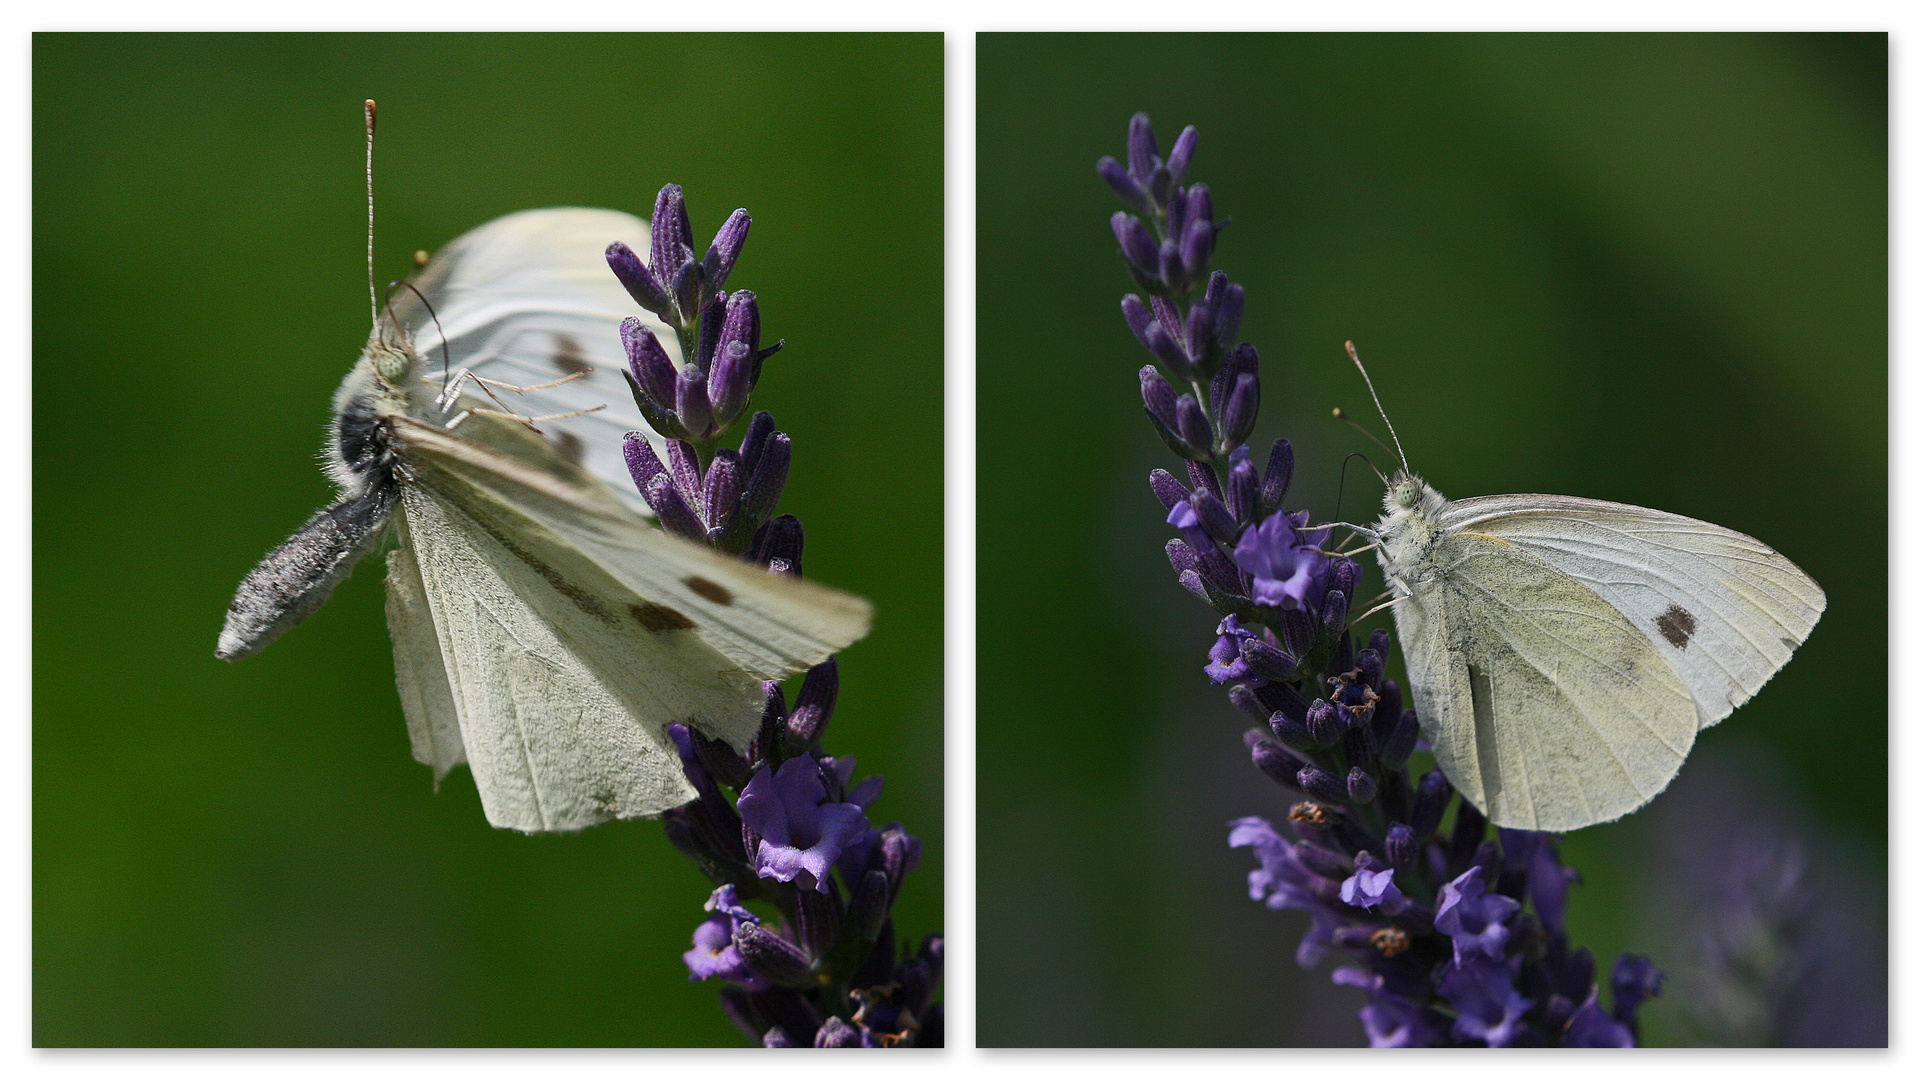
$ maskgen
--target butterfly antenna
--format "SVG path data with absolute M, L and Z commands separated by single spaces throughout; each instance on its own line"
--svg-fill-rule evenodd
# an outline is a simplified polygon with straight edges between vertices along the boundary
M 1357 451 L 1350 453 L 1343 459 L 1339 486 L 1337 490 L 1336 503 L 1333 520 L 1340 521 L 1340 510 L 1344 496 L 1344 485 L 1347 465 L 1353 458 L 1358 457 L 1381 479 L 1383 485 L 1388 484 L 1387 478 L 1378 470 L 1366 456 L 1365 452 Z
M 1393 440 L 1394 448 L 1400 459 L 1404 471 L 1411 471 L 1390 420 L 1385 413 L 1373 384 L 1357 353 L 1357 350 L 1352 342 L 1348 340 L 1345 344 L 1347 352 L 1359 370 L 1367 386 L 1375 404 Z
M 1394 452 L 1394 447 L 1379 439 L 1375 434 L 1353 419 L 1340 407 L 1336 406 L 1332 410 L 1333 418 L 1352 427 L 1379 445 L 1390 453 Z M 1383 484 L 1388 482 L 1385 476 L 1367 459 L 1367 464 L 1381 479 Z
M 376 103 L 369 98 L 365 101 L 366 149 L 366 174 L 368 225 L 367 238 L 367 263 L 371 320 L 378 324 L 380 306 L 374 266 L 374 205 L 373 182 L 373 155 L 376 119 Z

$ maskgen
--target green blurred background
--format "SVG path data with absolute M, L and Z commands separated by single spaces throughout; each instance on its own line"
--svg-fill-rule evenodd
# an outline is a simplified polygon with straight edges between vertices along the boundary
M 760 294 L 768 336 L 788 340 L 754 397 L 795 438 L 796 464 L 781 507 L 806 521 L 808 576 L 874 599 L 874 633 L 842 655 L 843 689 L 828 744 L 889 781 L 873 817 L 901 822 L 926 841 L 925 858 L 894 914 L 912 940 L 943 925 L 942 658 L 943 53 L 940 36 L 36 35 L 34 42 L 34 1040 L 37 1045 L 322 1044 L 743 1045 L 706 984 L 689 983 L 681 958 L 710 887 L 647 820 L 537 838 L 489 829 L 464 768 L 434 793 L 429 771 L 411 761 L 393 678 L 378 570 L 363 568 L 322 611 L 258 658 L 229 667 L 211 655 L 226 605 L 241 575 L 331 495 L 316 463 L 331 395 L 366 339 L 362 98 L 381 103 L 376 161 L 382 277 L 404 276 L 410 256 L 508 211 L 547 205 L 609 206 L 646 215 L 663 182 L 685 186 L 700 244 L 739 205 L 756 219 L 734 282 Z
M 1359 995 L 1293 963 L 1304 914 L 1268 912 L 1245 898 L 1250 855 L 1224 847 L 1229 818 L 1284 814 L 1288 799 L 1246 761 L 1242 718 L 1200 672 L 1217 617 L 1178 587 L 1161 551 L 1172 532 L 1144 480 L 1154 466 L 1178 467 L 1142 416 L 1135 371 L 1147 359 L 1118 314 L 1129 280 L 1107 220 L 1122 204 L 1093 172 L 1101 154 L 1124 158 L 1128 116 L 1148 110 L 1165 151 L 1184 124 L 1201 130 L 1191 179 L 1211 184 L 1225 230 L 1214 259 L 1249 295 L 1242 336 L 1260 348 L 1265 404 L 1253 445 L 1291 437 L 1299 462 L 1289 506 L 1332 517 L 1342 455 L 1372 445 L 1327 415 L 1336 403 L 1367 419 L 1372 410 L 1340 343 L 1356 340 L 1416 468 L 1450 497 L 1541 490 L 1653 506 L 1727 525 L 1772 543 L 1824 584 L 1831 605 L 1811 640 L 1755 701 L 1703 736 L 1674 790 L 1640 814 L 1569 837 L 1564 854 L 1586 879 L 1571 900 L 1570 931 L 1607 963 L 1622 949 L 1646 950 L 1674 971 L 1682 913 L 1653 899 L 1675 867 L 1656 858 L 1677 814 L 1719 823 L 1760 811 L 1812 831 L 1816 872 L 1855 904 L 1846 914 L 1868 958 L 1828 1002 L 1862 1016 L 1885 1008 L 1887 362 L 1887 38 L 1866 36 L 990 36 L 979 38 L 979 1038 L 984 1045 L 1360 1044 Z M 1653 1044 L 1698 1039 L 1678 1027 L 1675 985 L 1644 1013 Z M 1344 516 L 1372 516 L 1380 487 L 1358 464 L 1349 469 Z M 1731 768 L 1754 811 L 1684 794 Z M 1719 853 L 1692 851 L 1709 873 Z

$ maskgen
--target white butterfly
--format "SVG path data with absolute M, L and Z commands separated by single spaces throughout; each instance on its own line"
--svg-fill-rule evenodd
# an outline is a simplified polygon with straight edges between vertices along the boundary
M 1447 779 L 1497 826 L 1559 833 L 1614 819 L 1651 801 L 1677 773 L 1696 736 L 1752 697 L 1805 640 L 1827 604 L 1821 588 L 1789 559 L 1749 536 L 1709 523 L 1639 506 L 1551 495 L 1520 494 L 1449 501 L 1402 465 L 1389 484 L 1381 520 L 1367 533 L 1377 540 L 1420 725 Z
M 695 798 L 664 727 L 681 721 L 743 749 L 756 731 L 764 699 L 758 683 L 806 669 L 865 635 L 872 613 L 866 600 L 775 574 L 654 528 L 623 464 L 622 435 L 647 428 L 622 377 L 620 322 L 637 310 L 607 266 L 603 252 L 612 240 L 646 251 L 648 226 L 633 216 L 608 210 L 563 208 L 520 212 L 479 227 L 444 248 L 380 316 L 364 353 L 337 393 L 327 468 L 342 494 L 242 581 L 219 641 L 218 655 L 230 661 L 251 655 L 312 612 L 391 528 L 399 543 L 388 555 L 388 614 L 400 691 L 415 758 L 433 768 L 436 782 L 461 761 L 469 763 L 490 823 L 527 832 L 573 830 L 611 819 L 655 814 Z M 486 412 L 466 371 L 501 384 L 541 388 L 526 396 L 548 413 L 588 412 L 528 424 Z M 451 373 L 458 399 L 441 400 Z M 676 337 L 654 321 L 663 344 Z

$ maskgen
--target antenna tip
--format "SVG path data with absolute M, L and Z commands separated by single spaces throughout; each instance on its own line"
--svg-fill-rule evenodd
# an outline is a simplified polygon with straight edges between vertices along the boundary
M 416 250 L 413 254 L 413 263 L 416 268 L 424 268 L 427 264 L 430 258 L 429 253 L 424 250 Z
M 1343 409 L 1336 405 L 1332 410 L 1332 417 L 1337 420 L 1346 420 L 1346 415 Z

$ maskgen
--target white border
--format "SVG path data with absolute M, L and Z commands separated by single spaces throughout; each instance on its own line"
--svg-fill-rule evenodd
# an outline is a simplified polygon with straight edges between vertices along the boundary
M 1093 5 L 1045 0 L 983 0 L 910 5 L 871 0 L 798 6 L 789 0 L 736 0 L 718 17 L 711 8 L 551 0 L 540 5 L 419 0 L 276 6 L 233 2 L 140 3 L 79 0 L 24 14 L 6 59 L 17 104 L 5 113 L 5 140 L 22 158 L 5 177 L 20 211 L 6 219 L 15 257 L 5 298 L 16 328 L 11 385 L 19 402 L 30 385 L 30 29 L 718 29 L 860 29 L 947 30 L 946 697 L 948 849 L 948 1024 L 952 1046 L 970 1047 L 974 1031 L 974 607 L 974 32 L 978 30 L 1527 29 L 1848 29 L 1893 31 L 1894 228 L 1892 421 L 1894 673 L 1920 672 L 1920 652 L 1906 625 L 1920 598 L 1920 578 L 1905 567 L 1920 551 L 1914 502 L 1908 490 L 1920 444 L 1904 435 L 1899 419 L 1920 415 L 1920 392 L 1906 372 L 1901 328 L 1917 297 L 1900 255 L 1914 250 L 1912 155 L 1913 80 L 1902 69 L 1919 5 L 1863 2 L 1721 4 L 1686 0 L 1620 0 L 1547 6 L 1506 2 L 1382 2 L 1360 8 L 1221 0 L 1198 6 L 1119 0 Z M 30 1050 L 30 622 L 30 425 L 17 410 L 4 443 L 16 465 L 0 472 L 0 506 L 11 510 L 0 534 L 6 663 L 11 676 L 16 827 L 0 834 L 1 862 L 17 878 L 0 896 L 11 932 L 0 936 L 0 959 L 14 974 L 1 988 L 15 1075 L 332 1076 L 348 1068 L 370 1076 L 515 1076 L 576 1064 L 593 1070 L 662 1069 L 672 1075 L 753 1068 L 835 1077 L 896 1072 L 1040 1074 L 1070 1067 L 1159 1077 L 1184 1067 L 1232 1071 L 1342 1068 L 1329 1051 L 985 1051 L 767 1059 L 748 1051 L 523 1052 L 46 1052 Z M 1915 913 L 1912 847 L 1918 806 L 1893 787 L 1892 1053 L 1847 1053 L 1833 1064 L 1865 1074 L 1916 1074 L 1912 1038 L 1920 1023 L 1911 972 L 1920 972 L 1920 951 L 1906 915 Z M 1714 1055 L 1643 1052 L 1631 1064 L 1636 1072 L 1732 1065 L 1759 1074 L 1828 1064 L 1801 1053 Z M 1395 1057 L 1369 1067 L 1536 1075 L 1541 1063 L 1530 1054 L 1427 1054 L 1418 1063 Z M 1908 780 L 1920 774 L 1911 708 L 1896 700 L 1893 774 Z M 1612 1079 L 1625 1062 L 1610 1056 L 1561 1054 L 1554 1071 Z M 1072 911 L 1034 912 L 1035 919 L 1072 919 Z

